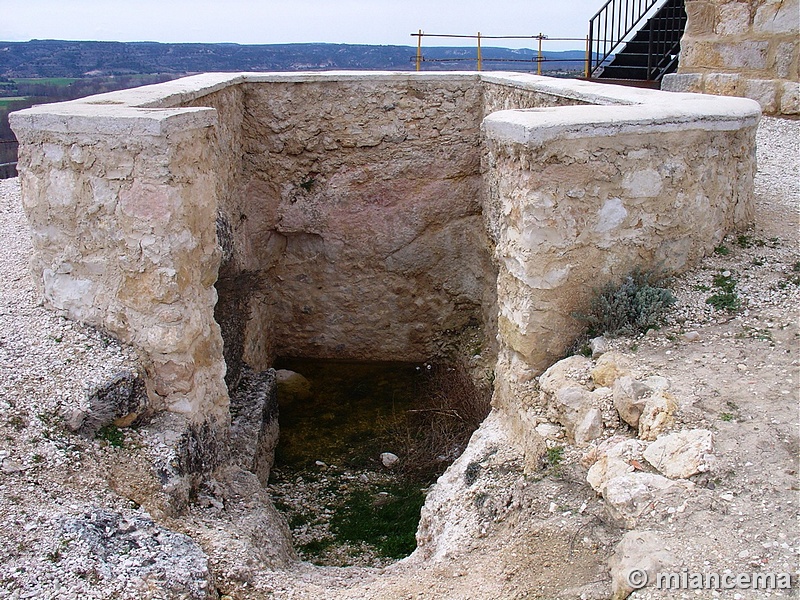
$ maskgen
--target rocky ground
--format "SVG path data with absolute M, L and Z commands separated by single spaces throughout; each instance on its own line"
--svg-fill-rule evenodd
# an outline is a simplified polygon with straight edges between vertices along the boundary
M 486 421 L 464 454 L 432 489 L 419 534 L 423 547 L 409 558 L 385 567 L 323 568 L 270 555 L 256 529 L 272 517 L 258 512 L 262 495 L 247 480 L 216 484 L 181 517 L 151 511 L 113 491 L 109 483 L 120 464 L 135 464 L 148 432 L 110 429 L 91 439 L 67 432 L 67 421 L 87 400 L 88 394 L 122 370 L 136 368 L 136 355 L 102 334 L 56 316 L 41 307 L 26 270 L 31 247 L 19 201 L 18 180 L 0 181 L 0 234 L 3 240 L 0 297 L 0 519 L 5 542 L 0 549 L 0 598 L 200 598 L 222 594 L 235 598 L 514 599 L 609 598 L 625 566 L 704 573 L 794 572 L 793 590 L 658 590 L 652 584 L 632 593 L 631 598 L 736 598 L 797 597 L 800 536 L 798 521 L 798 412 L 800 284 L 800 121 L 764 118 L 759 129 L 756 219 L 753 228 L 727 237 L 714 254 L 672 284 L 678 300 L 664 328 L 644 336 L 611 340 L 606 357 L 567 368 L 565 377 L 596 398 L 603 422 L 601 438 L 577 448 L 548 406 L 541 404 L 541 427 L 550 447 L 539 471 L 523 475 L 521 458 L 505 441 L 494 416 Z M 714 446 L 700 453 L 704 467 L 695 473 L 672 474 L 662 487 L 663 465 L 644 449 L 654 443 L 616 416 L 613 385 L 595 370 L 598 361 L 617 366 L 618 373 L 655 387 L 664 384 L 675 406 L 663 432 L 709 431 Z M 623 487 L 629 496 L 614 495 L 610 478 L 597 491 L 586 481 L 590 469 L 616 444 L 599 442 L 617 436 L 615 442 L 639 447 L 622 456 L 625 476 L 648 484 Z

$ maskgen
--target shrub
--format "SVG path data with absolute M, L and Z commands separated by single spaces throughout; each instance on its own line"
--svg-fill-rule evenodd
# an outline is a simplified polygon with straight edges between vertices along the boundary
M 590 304 L 588 314 L 576 316 L 587 323 L 589 335 L 628 335 L 643 333 L 657 326 L 661 321 L 667 310 L 676 300 L 671 292 L 663 286 L 665 280 L 650 273 L 635 270 L 620 283 L 610 283 L 596 291 Z

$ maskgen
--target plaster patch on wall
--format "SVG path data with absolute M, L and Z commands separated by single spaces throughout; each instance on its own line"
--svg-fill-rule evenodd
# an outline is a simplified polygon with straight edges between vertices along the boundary
M 630 173 L 626 173 L 622 182 L 623 188 L 634 198 L 655 197 L 659 195 L 663 188 L 663 183 L 662 178 L 656 169 L 645 169 Z
M 625 220 L 628 214 L 620 198 L 611 198 L 606 200 L 598 213 L 598 221 L 593 230 L 600 233 L 606 233 L 620 226 Z
M 55 272 L 51 269 L 44 269 L 43 273 L 44 295 L 46 300 L 52 304 L 54 308 L 65 311 L 73 318 L 80 320 L 88 317 L 95 298 L 96 291 L 92 281 L 74 277 L 69 273 L 61 273 Z

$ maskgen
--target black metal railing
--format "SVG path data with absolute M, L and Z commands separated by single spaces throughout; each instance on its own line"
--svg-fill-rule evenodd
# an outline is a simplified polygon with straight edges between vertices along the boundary
M 608 0 L 605 5 L 589 20 L 590 76 L 594 76 L 598 69 L 607 61 L 609 57 L 636 29 L 639 24 L 660 0 Z
M 659 12 L 650 19 L 649 26 L 647 80 L 659 80 L 663 74 L 670 71 L 678 58 L 681 38 L 685 27 L 686 15 L 683 0 L 668 2 Z

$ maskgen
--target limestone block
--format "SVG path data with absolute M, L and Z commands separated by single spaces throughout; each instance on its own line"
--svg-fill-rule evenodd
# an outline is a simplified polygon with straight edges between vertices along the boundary
M 693 40 L 687 39 L 682 44 L 680 58 L 680 71 L 686 70 L 690 71 L 697 70 L 712 70 L 721 66 L 720 52 L 718 48 L 718 44 L 710 40 L 705 39 L 701 40 Z
M 786 115 L 795 115 L 800 114 L 800 84 L 797 82 L 785 82 L 782 87 L 781 102 L 780 113 Z
M 622 186 L 630 197 L 635 198 L 649 198 L 656 197 L 661 193 L 664 183 L 662 177 L 656 169 L 650 168 L 632 170 L 626 173 L 622 182 Z
M 699 73 L 672 73 L 664 76 L 662 80 L 661 90 L 672 92 L 686 92 L 699 93 L 703 92 L 703 75 Z
M 560 388 L 551 399 L 549 408 L 552 418 L 563 425 L 569 440 L 579 446 L 584 446 L 590 441 L 599 437 L 602 432 L 602 416 L 600 412 L 594 405 L 594 396 L 583 387 L 573 386 Z
M 645 407 L 647 400 L 647 396 L 651 391 L 648 386 L 629 376 L 623 376 L 615 380 L 613 388 L 613 397 L 614 405 L 621 418 L 632 427 L 638 427 L 641 414 Z
M 279 435 L 277 387 L 275 372 L 271 369 L 257 373 L 245 367 L 238 385 L 232 392 L 230 405 L 232 417 L 230 432 L 230 455 L 240 467 L 255 474 L 262 485 L 267 486 Z
M 669 434 L 658 439 L 649 446 L 643 453 L 644 458 L 664 475 L 671 478 L 686 478 L 698 473 L 712 470 L 716 460 L 713 454 L 714 446 L 713 434 L 709 430 L 697 429 Z
M 602 494 L 608 482 L 613 479 L 619 476 L 634 472 L 635 468 L 622 458 L 607 456 L 603 456 L 594 463 L 587 472 L 587 481 L 595 491 Z
M 796 36 L 800 27 L 800 8 L 798 0 L 784 0 L 780 2 L 765 3 L 757 9 L 753 23 L 753 31 L 757 33 L 780 34 L 792 34 Z
M 299 373 L 285 369 L 276 370 L 278 397 L 295 400 L 305 400 L 311 397 L 311 384 L 309 380 Z
M 45 268 L 42 273 L 44 299 L 51 307 L 78 320 L 89 321 L 95 298 L 99 294 L 98 285 L 90 279 L 75 276 L 70 272 L 55 272 L 51 269 Z M 61 270 L 68 267 L 68 263 L 60 266 Z
M 685 8 L 687 15 L 687 22 L 685 32 L 685 38 L 700 37 L 707 36 L 713 33 L 716 23 L 716 7 L 713 2 L 705 0 L 688 0 L 685 4 Z
M 708 94 L 730 96 L 742 96 L 742 91 L 741 77 L 739 74 L 723 73 L 709 73 L 704 76 L 704 92 Z
M 778 106 L 778 82 L 775 80 L 747 79 L 744 86 L 743 95 L 757 101 L 765 113 L 770 114 L 775 113 Z
M 93 438 L 97 430 L 112 423 L 118 426 L 128 426 L 147 410 L 147 398 L 143 378 L 137 370 L 125 369 L 116 374 L 109 380 L 86 391 L 86 399 L 84 405 L 68 416 L 67 425 L 71 430 Z
M 643 461 L 642 452 L 645 448 L 645 444 L 640 440 L 628 438 L 621 435 L 616 435 L 604 441 L 598 446 L 590 449 L 581 459 L 581 463 L 585 466 L 589 466 L 589 471 L 586 476 L 586 480 L 595 491 L 602 494 L 607 483 L 617 476 L 633 472 L 635 463 Z
M 645 447 L 644 443 L 635 439 L 627 439 L 620 436 L 615 436 L 599 444 L 594 453 L 595 462 L 591 466 L 587 474 L 587 481 L 595 491 L 602 494 L 607 483 L 612 479 L 620 475 L 634 472 L 634 463 L 642 460 L 642 452 Z M 592 454 L 591 450 L 588 454 Z
M 608 562 L 612 580 L 612 593 L 611 600 L 625 600 L 635 589 L 639 589 L 649 582 L 655 581 L 656 574 L 667 566 L 675 564 L 675 558 L 664 550 L 666 541 L 653 532 L 633 530 L 626 533 L 616 547 Z M 687 7 L 693 4 L 687 2 Z
M 638 423 L 639 437 L 644 440 L 655 440 L 657 436 L 674 426 L 674 415 L 678 408 L 678 403 L 671 395 L 666 392 L 660 392 L 647 399 L 645 404 Z
M 603 495 L 609 515 L 626 528 L 633 528 L 643 512 L 649 508 L 656 493 L 676 485 L 676 482 L 657 474 L 638 472 L 634 472 L 615 477 L 606 483 Z
M 541 390 L 550 395 L 554 394 L 564 387 L 572 385 L 576 385 L 579 381 L 587 376 L 591 362 L 588 358 L 579 355 L 575 355 L 556 362 L 543 373 L 539 378 L 539 385 Z
M 800 43 L 796 42 L 783 42 L 777 45 L 775 56 L 775 73 L 778 78 L 798 80 L 798 75 L 799 61 L 797 57 Z
M 585 446 L 602 435 L 603 427 L 602 412 L 597 408 L 589 408 L 581 417 L 575 425 L 573 435 L 575 445 L 579 447 Z
M 177 596 L 191 600 L 206 600 L 214 594 L 214 578 L 209 567 L 209 558 L 198 543 L 187 535 L 177 533 L 154 522 L 147 514 L 125 514 L 97 506 L 86 507 L 84 514 L 71 514 L 61 517 L 59 524 L 64 536 L 63 545 L 74 551 L 74 547 L 80 547 L 81 555 L 69 557 L 97 573 L 113 573 L 130 584 L 130 589 L 137 595 L 146 596 L 150 581 L 159 581 L 159 593 L 168 596 Z M 66 539 L 81 540 L 79 544 L 67 544 Z
M 731 69 L 739 69 L 762 70 L 767 68 L 767 63 L 769 47 L 769 42 L 765 41 L 741 41 L 743 42 L 727 43 L 719 45 L 719 57 L 718 66 Z
M 625 356 L 617 352 L 612 351 L 605 354 L 600 357 L 591 372 L 591 376 L 596 385 L 603 387 L 612 387 L 616 379 L 630 373 L 630 362 Z
M 718 20 L 714 29 L 715 33 L 721 36 L 733 36 L 747 33 L 750 23 L 750 5 L 746 2 L 734 2 L 724 4 L 719 7 Z
M 592 354 L 592 359 L 597 359 L 609 350 L 609 346 L 607 338 L 600 336 L 602 337 L 595 337 L 589 341 L 589 346 L 591 350 Z

